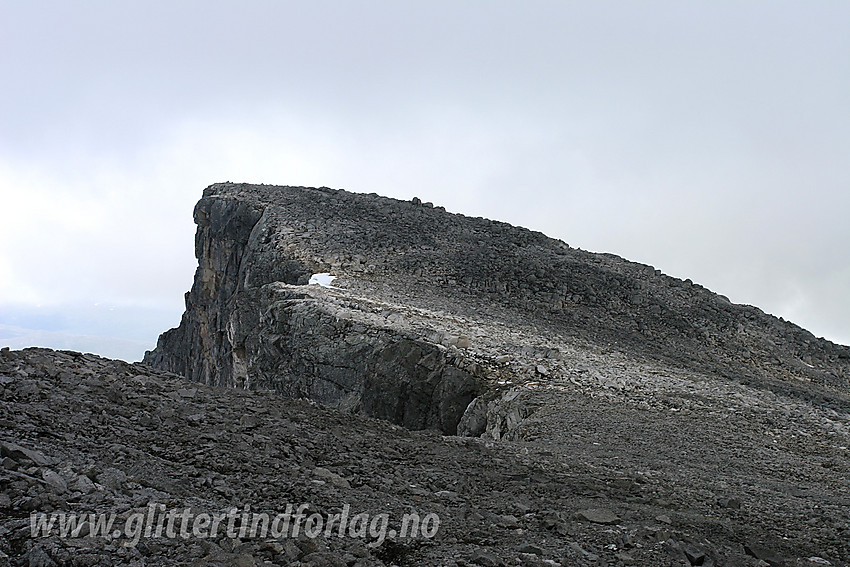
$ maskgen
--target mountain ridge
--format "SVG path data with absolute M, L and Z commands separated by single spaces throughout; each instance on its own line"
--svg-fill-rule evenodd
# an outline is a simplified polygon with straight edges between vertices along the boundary
M 819 339 L 798 326 L 766 314 L 752 306 L 737 305 L 691 281 L 666 276 L 652 266 L 631 262 L 612 254 L 585 252 L 537 232 L 498 221 L 450 213 L 418 199 L 407 201 L 334 189 L 225 183 L 208 186 L 195 209 L 198 268 L 181 325 L 161 336 L 156 349 L 145 356 L 144 362 L 209 384 L 266 388 L 384 417 L 412 427 L 438 427 L 449 433 L 469 402 L 493 389 L 492 377 L 514 380 L 540 377 L 537 350 L 557 351 L 607 349 L 640 360 L 745 381 L 753 380 L 772 390 L 805 396 L 837 388 L 846 392 L 850 373 L 850 348 Z M 323 330 L 361 346 L 353 321 L 382 336 L 368 349 L 346 345 L 345 340 L 306 341 L 292 329 L 309 329 L 292 312 L 279 306 L 310 302 L 315 321 L 330 317 Z M 382 410 L 391 400 L 370 398 L 388 385 L 397 397 L 432 397 L 431 404 Z M 393 364 L 409 356 L 420 356 L 406 373 L 414 391 L 405 393 L 392 386 Z M 333 290 L 305 285 L 311 275 L 323 271 L 337 276 Z M 438 375 L 451 368 L 452 377 L 433 378 L 434 368 L 422 370 L 418 361 L 437 356 Z M 504 335 L 497 327 L 525 328 L 526 339 Z M 343 314 L 338 302 L 358 303 L 359 315 Z M 383 317 L 362 317 L 364 310 L 378 311 Z M 382 356 L 398 361 L 381 368 Z M 451 397 L 450 408 L 433 408 Z M 381 306 L 364 306 L 370 301 L 381 301 Z M 402 339 L 413 343 L 399 348 Z M 341 370 L 351 360 L 361 361 Z

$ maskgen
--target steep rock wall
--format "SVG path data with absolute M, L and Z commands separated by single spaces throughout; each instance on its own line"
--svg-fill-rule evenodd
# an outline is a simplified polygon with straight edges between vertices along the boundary
M 312 297 L 298 290 L 321 265 L 304 253 L 289 255 L 275 248 L 269 235 L 276 227 L 269 225 L 264 207 L 234 199 L 205 196 L 197 205 L 193 215 L 198 226 L 195 245 L 198 266 L 191 291 L 186 294 L 186 311 L 179 326 L 162 334 L 155 350 L 146 353 L 144 363 L 185 376 L 191 380 L 218 386 L 274 390 L 290 397 L 304 398 L 386 419 L 412 429 L 436 428 L 453 435 L 467 405 L 483 389 L 479 380 L 468 372 L 452 365 L 452 359 L 434 345 L 380 326 L 357 324 L 335 316 L 325 308 L 321 297 Z

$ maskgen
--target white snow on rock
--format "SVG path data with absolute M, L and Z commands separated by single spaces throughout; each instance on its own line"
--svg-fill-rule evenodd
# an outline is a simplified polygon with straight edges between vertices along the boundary
M 324 287 L 331 287 L 332 281 L 337 277 L 327 273 L 318 273 L 312 275 L 309 280 L 308 285 L 317 284 Z

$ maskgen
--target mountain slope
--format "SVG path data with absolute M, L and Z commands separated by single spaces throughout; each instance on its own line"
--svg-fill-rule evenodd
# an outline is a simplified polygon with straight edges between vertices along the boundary
M 744 384 L 753 383 L 783 395 L 829 400 L 843 411 L 850 373 L 850 348 L 833 344 L 750 306 L 736 305 L 696 284 L 663 275 L 656 269 L 608 254 L 588 253 L 538 233 L 503 223 L 448 213 L 438 207 L 337 190 L 225 183 L 207 188 L 195 211 L 198 268 L 181 325 L 161 336 L 157 348 L 145 357 L 145 362 L 208 384 L 269 389 L 384 418 L 412 428 L 434 427 L 453 434 L 472 400 L 478 399 L 478 410 L 509 386 L 537 380 L 549 384 L 581 382 L 582 367 L 601 374 L 603 383 L 635 384 L 634 372 L 614 372 L 606 357 L 666 369 L 691 372 Z M 494 415 L 467 415 L 464 433 L 495 432 Z M 306 285 L 311 274 L 326 272 L 337 276 L 333 289 Z

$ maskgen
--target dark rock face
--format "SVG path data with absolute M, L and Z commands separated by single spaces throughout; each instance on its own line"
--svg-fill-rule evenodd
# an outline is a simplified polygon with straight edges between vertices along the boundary
M 306 397 L 328 405 L 344 407 L 387 419 L 414 429 L 437 428 L 453 434 L 464 410 L 481 388 L 474 376 L 451 365 L 450 359 L 433 345 L 377 326 L 354 325 L 316 305 L 316 299 L 296 290 L 268 284 L 304 285 L 312 272 L 325 267 L 321 258 L 311 257 L 310 247 L 281 250 L 281 238 L 311 219 L 306 211 L 322 204 L 325 193 L 300 189 L 280 192 L 297 198 L 294 203 L 303 207 L 290 219 L 286 202 L 267 203 L 215 194 L 209 189 L 195 209 L 196 249 L 199 265 L 191 292 L 187 296 L 187 311 L 179 328 L 163 333 L 156 350 L 144 357 L 146 362 L 207 384 L 276 390 L 292 397 Z
M 736 305 L 696 284 L 662 275 L 650 266 L 629 262 L 613 255 L 584 252 L 535 232 L 484 219 L 467 217 L 422 204 L 322 188 L 262 186 L 225 183 L 208 187 L 195 209 L 197 270 L 181 325 L 163 334 L 144 362 L 206 384 L 272 390 L 388 419 L 411 428 L 437 428 L 453 434 L 468 404 L 481 395 L 474 430 L 499 429 L 494 420 L 507 419 L 495 393 L 544 376 L 548 384 L 588 363 L 590 353 L 615 353 L 633 360 L 760 385 L 777 393 L 809 398 L 847 390 L 850 373 L 850 349 L 816 338 L 803 329 L 748 306 Z M 338 276 L 333 289 L 306 285 L 311 274 L 325 272 Z

